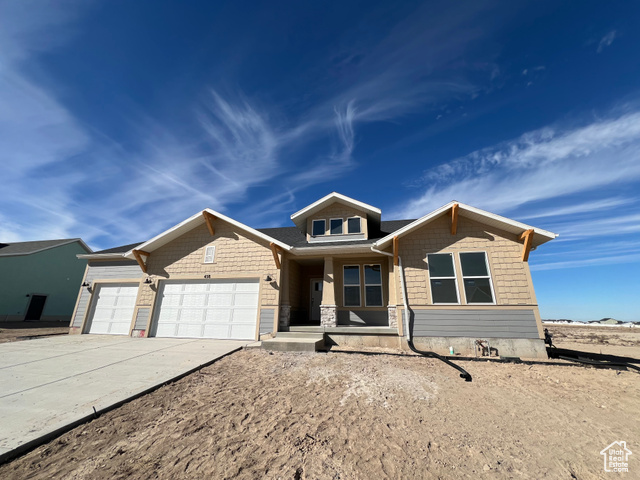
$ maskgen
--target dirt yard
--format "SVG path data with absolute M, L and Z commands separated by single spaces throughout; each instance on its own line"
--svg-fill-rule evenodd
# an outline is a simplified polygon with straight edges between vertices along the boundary
M 567 364 L 510 364 L 482 361 L 459 361 L 473 376 L 473 383 L 462 382 L 455 370 L 435 360 L 409 355 L 345 353 L 285 354 L 252 349 L 240 351 L 192 375 L 138 399 L 76 429 L 14 461 L 0 467 L 0 478 L 122 479 L 127 478 L 297 479 L 544 478 L 591 479 L 604 477 L 601 450 L 615 440 L 625 440 L 633 453 L 627 478 L 640 478 L 640 422 L 640 375 L 634 372 L 595 369 Z M 553 329 L 559 346 L 590 341 L 592 333 L 559 327 Z M 635 344 L 623 346 L 640 358 L 639 335 L 635 334 Z M 617 332 L 596 334 L 617 342 L 621 341 Z
M 53 335 L 61 334 L 65 334 L 69 332 L 69 321 L 26 321 L 24 322 L 0 322 L 0 343 L 12 342 Z

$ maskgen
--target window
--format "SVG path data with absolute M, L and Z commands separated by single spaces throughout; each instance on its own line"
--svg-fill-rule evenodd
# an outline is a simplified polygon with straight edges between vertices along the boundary
M 343 219 L 339 218 L 341 219 L 331 219 L 330 222 L 330 233 L 331 235 L 342 234 L 343 232 Z
M 313 220 L 312 225 L 312 235 L 314 236 L 318 236 L 325 235 L 326 227 L 326 223 L 324 219 L 320 220 Z
M 486 254 L 485 252 L 473 252 L 471 253 L 460 253 L 460 259 L 466 300 L 468 304 L 483 303 L 494 303 L 494 298 L 492 284 Z
M 347 221 L 347 233 L 352 234 L 357 233 L 361 233 L 361 221 L 360 217 L 355 217 L 353 218 L 349 218 Z
M 343 276 L 344 284 L 343 288 L 344 292 L 344 296 L 343 303 L 345 307 L 358 307 L 361 305 L 360 296 L 360 269 L 359 265 L 351 266 L 344 265 L 343 270 Z
M 365 292 L 365 306 L 372 307 L 374 306 L 378 307 L 383 306 L 382 289 L 382 284 L 381 265 L 365 265 L 364 268 Z
M 459 304 L 457 284 L 453 259 L 453 254 L 448 253 L 444 254 L 427 254 L 432 300 L 434 304 Z
M 204 263 L 214 263 L 215 253 L 215 249 L 216 247 L 212 245 L 213 246 L 207 246 L 205 249 Z

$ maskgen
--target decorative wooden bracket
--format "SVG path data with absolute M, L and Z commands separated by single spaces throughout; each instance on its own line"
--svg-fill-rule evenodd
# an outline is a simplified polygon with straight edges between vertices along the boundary
M 452 216 L 451 231 L 451 235 L 456 235 L 458 218 L 459 205 L 460 204 L 456 203 L 452 205 L 451 216 Z
M 142 250 L 135 250 L 135 248 L 132 252 L 137 262 L 141 268 L 143 272 L 143 273 L 147 273 L 147 267 L 145 262 L 143 261 L 142 256 L 150 257 L 150 253 L 147 252 Z
M 215 231 L 213 225 L 213 221 L 217 218 L 206 210 L 202 212 L 204 219 L 211 236 L 215 236 Z
M 530 229 L 522 233 L 520 237 L 520 240 L 524 241 L 523 249 L 522 254 L 522 261 L 528 261 L 529 253 L 531 249 L 532 245 L 532 241 L 534 230 Z
M 281 265 L 280 260 L 278 256 L 278 251 L 282 249 L 272 242 L 270 245 L 274 259 L 275 263 L 277 269 L 281 269 Z
M 398 260 L 399 250 L 399 241 L 398 236 L 394 236 L 393 239 L 393 258 L 394 266 L 398 266 L 399 264 Z

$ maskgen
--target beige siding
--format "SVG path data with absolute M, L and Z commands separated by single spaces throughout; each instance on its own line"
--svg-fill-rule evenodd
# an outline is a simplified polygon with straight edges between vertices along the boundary
M 361 223 L 362 233 L 364 233 L 367 239 L 367 215 L 361 211 L 339 203 L 335 203 L 319 211 L 307 219 L 307 231 L 310 235 L 312 231 L 312 221 L 324 219 L 325 220 L 326 232 L 328 234 L 330 226 L 330 219 L 341 218 L 345 220 L 352 217 L 361 217 Z M 344 228 L 345 233 L 347 227 L 345 222 L 343 229 Z
M 451 217 L 446 215 L 399 239 L 399 252 L 404 264 L 409 304 L 413 306 L 430 305 L 428 282 L 429 278 L 426 260 L 427 253 L 450 252 L 455 253 L 473 251 L 486 251 L 488 256 L 497 305 L 535 305 L 536 301 L 530 281 L 527 263 L 521 260 L 522 245 L 518 240 L 517 236 L 462 217 L 458 221 L 457 235 L 451 235 L 450 230 Z M 465 303 L 461 273 L 457 260 L 456 265 L 461 304 Z
M 214 221 L 215 236 L 211 236 L 205 224 L 194 229 L 153 252 L 147 260 L 148 274 L 167 279 L 191 278 L 196 279 L 206 276 L 231 278 L 254 276 L 261 279 L 260 302 L 262 306 L 276 306 L 278 302 L 278 287 L 277 282 L 279 278 L 272 253 L 267 242 L 257 238 L 252 238 L 231 225 L 221 221 Z M 145 306 L 154 304 L 155 287 L 144 285 L 137 305 Z M 204 263 L 205 246 L 216 245 L 214 263 Z M 272 282 L 264 282 L 265 275 L 269 275 L 275 280 Z

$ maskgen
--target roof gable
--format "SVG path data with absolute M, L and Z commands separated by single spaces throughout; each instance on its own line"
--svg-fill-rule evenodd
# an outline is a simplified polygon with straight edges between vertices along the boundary
M 211 209 L 208 208 L 190 217 L 184 221 L 165 231 L 155 237 L 132 248 L 123 254 L 125 258 L 135 259 L 134 250 L 141 250 L 149 253 L 174 240 L 193 229 L 205 223 L 204 213 L 206 212 L 214 216 L 216 219 L 224 221 L 234 226 L 247 233 L 270 243 L 273 243 L 286 250 L 290 250 L 292 248 L 287 244 L 270 236 L 252 228 Z
M 34 241 L 7 243 L 0 243 L 0 257 L 17 256 L 21 256 L 28 255 L 59 247 L 65 245 L 78 242 L 85 251 L 91 254 L 92 250 L 79 238 L 74 238 L 72 239 L 40 240 Z
M 374 245 L 378 248 L 382 248 L 391 243 L 394 237 L 401 237 L 412 231 L 423 226 L 440 217 L 450 211 L 454 204 L 458 204 L 460 215 L 484 224 L 495 227 L 514 234 L 519 235 L 528 230 L 533 230 L 532 246 L 536 247 L 557 237 L 557 234 L 541 229 L 464 204 L 456 201 L 453 201 L 445 205 L 378 240 Z
M 371 219 L 379 223 L 381 218 L 381 210 L 372 206 L 336 192 L 333 192 L 328 195 L 320 199 L 295 213 L 291 216 L 291 220 L 295 223 L 297 227 L 305 230 L 305 223 L 307 218 L 322 210 L 330 205 L 334 203 L 340 203 L 366 213 Z

